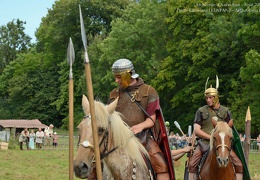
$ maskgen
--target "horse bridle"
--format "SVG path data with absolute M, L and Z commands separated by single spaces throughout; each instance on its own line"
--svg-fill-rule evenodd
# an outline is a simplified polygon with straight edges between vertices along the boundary
M 220 147 L 225 147 L 229 150 L 227 151 L 231 151 L 231 149 L 228 145 L 224 144 L 221 144 L 217 146 L 216 149 L 216 150 Z
M 104 132 L 103 137 L 102 135 L 102 140 L 100 141 L 99 146 L 100 147 L 101 147 L 103 143 L 104 144 L 103 146 L 104 148 L 102 152 L 100 154 L 100 158 L 101 160 L 108 156 L 108 155 L 114 151 L 118 148 L 117 146 L 108 151 L 108 148 L 109 132 L 107 128 L 105 129 L 101 127 L 98 131 L 100 132 Z M 87 140 L 83 141 L 82 143 L 78 143 L 78 146 L 80 146 L 80 145 L 84 147 L 85 148 L 89 148 L 94 149 L 94 145 L 93 145 Z M 95 158 L 95 154 L 92 159 L 91 165 L 92 165 L 96 162 Z M 91 116 L 87 115 L 89 116 L 84 116 L 84 119 L 88 118 L 91 119 Z M 110 124 L 110 121 L 109 122 Z
M 230 155 L 232 145 L 232 141 L 230 147 L 227 145 L 222 143 L 215 147 L 215 148 L 217 152 L 218 148 L 223 147 L 227 148 L 229 152 Z

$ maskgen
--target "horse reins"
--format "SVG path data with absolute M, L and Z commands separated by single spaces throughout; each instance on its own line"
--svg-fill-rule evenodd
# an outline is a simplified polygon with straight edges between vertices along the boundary
M 107 152 L 106 152 L 108 149 L 108 141 L 109 131 L 106 129 L 101 141 L 99 144 L 99 146 L 100 148 L 103 143 L 104 145 L 104 149 L 100 154 L 100 158 L 101 160 L 107 156 L 118 148 L 118 146 L 117 146 L 113 148 Z M 79 143 L 78 145 L 82 145 L 85 148 L 94 148 L 93 144 L 92 146 L 87 140 L 87 142 L 86 144 L 88 145 L 84 145 L 85 140 L 83 143 Z M 94 154 L 91 164 L 92 162 L 92 164 L 96 162 L 95 160 L 95 156 Z M 91 119 L 91 116 L 84 116 L 84 118 L 88 118 Z
M 108 149 L 108 137 L 109 133 L 107 129 L 106 128 L 105 134 L 104 134 L 102 139 L 99 145 L 100 148 L 101 146 L 105 140 L 106 138 L 106 142 L 104 144 L 104 150 L 103 150 L 101 154 L 100 152 L 100 158 L 102 159 L 104 158 L 114 151 L 119 147 L 117 146 L 113 148 L 107 152 L 106 152 Z

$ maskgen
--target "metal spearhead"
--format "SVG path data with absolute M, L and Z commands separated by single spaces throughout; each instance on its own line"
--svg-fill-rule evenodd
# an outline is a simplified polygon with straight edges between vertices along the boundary
M 67 57 L 68 63 L 70 67 L 69 75 L 69 79 L 73 79 L 72 66 L 73 62 L 74 64 L 75 56 L 74 48 L 73 45 L 72 40 L 70 37 L 69 41 L 67 53 Z
M 219 87 L 219 80 L 217 74 L 216 76 L 216 89 L 220 88 Z
M 205 92 L 207 88 L 207 82 L 208 84 L 209 77 L 208 77 L 205 84 Z
M 87 51 L 87 43 L 86 32 L 85 30 L 83 18 L 81 10 L 81 6 L 79 4 L 80 17 L 81 33 L 83 43 L 85 52 L 84 53 L 84 63 L 89 63 L 89 59 Z
M 192 126 L 190 124 L 188 127 L 188 136 L 191 137 L 192 133 Z

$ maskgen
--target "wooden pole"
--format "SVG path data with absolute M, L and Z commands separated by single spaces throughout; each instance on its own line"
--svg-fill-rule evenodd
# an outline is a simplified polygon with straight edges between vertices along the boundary
M 73 121 L 74 115 L 73 110 L 74 112 L 73 100 L 74 92 L 73 94 L 74 88 L 73 90 L 74 83 L 73 79 L 69 81 L 69 113 L 69 179 L 72 180 L 73 180 L 74 175 L 73 168 L 73 164 L 74 146 L 73 139 L 74 135 L 73 130 L 74 130 Z
M 97 178 L 98 180 L 102 180 L 102 173 L 101 164 L 99 147 L 98 138 L 98 133 L 95 116 L 94 100 L 94 96 L 92 82 L 91 71 L 89 59 L 87 51 L 87 42 L 86 35 L 83 18 L 82 16 L 80 4 L 79 6 L 80 18 L 81 30 L 81 34 L 85 52 L 84 53 L 84 58 L 85 70 L 86 80 L 88 95 L 89 102 L 90 108 L 91 121 L 93 137 L 94 145 L 94 149 L 96 165 L 96 170 Z
M 247 165 L 248 166 L 249 153 L 250 149 L 251 132 L 251 115 L 249 105 L 248 107 L 245 120 L 246 121 L 245 125 L 246 123 L 245 132 L 244 148 L 245 157 Z
M 97 178 L 98 180 L 102 180 L 102 173 L 101 164 L 99 147 L 98 140 L 98 134 L 96 122 L 95 116 L 94 101 L 93 89 L 92 84 L 92 80 L 90 71 L 90 67 L 89 63 L 86 63 L 85 66 L 86 79 L 88 95 L 89 102 L 90 106 L 90 110 L 91 118 L 92 128 L 94 143 L 94 149 L 96 164 Z
M 74 176 L 73 165 L 74 145 L 73 141 L 74 135 L 73 130 L 74 132 L 74 101 L 73 103 L 74 95 L 74 85 L 72 69 L 72 64 L 74 63 L 75 55 L 73 45 L 71 38 L 70 39 L 68 47 L 67 56 L 67 57 L 70 68 L 69 75 L 69 180 L 73 180 Z

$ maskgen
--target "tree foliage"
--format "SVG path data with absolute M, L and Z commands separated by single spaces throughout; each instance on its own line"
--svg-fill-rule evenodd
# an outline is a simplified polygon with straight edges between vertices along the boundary
M 75 83 L 75 101 L 77 114 L 83 115 L 81 108 L 81 98 L 83 93 L 87 94 L 84 78 L 82 61 L 83 49 L 80 30 L 79 13 L 79 3 L 81 7 L 87 34 L 90 41 L 92 36 L 101 34 L 104 38 L 111 28 L 110 22 L 115 18 L 121 15 L 123 8 L 125 8 L 130 1 L 122 1 L 116 0 L 108 2 L 101 2 L 97 0 L 91 1 L 85 1 L 75 0 L 69 1 L 64 0 L 55 2 L 52 9 L 49 9 L 47 16 L 42 18 L 42 22 L 36 33 L 37 41 L 35 49 L 32 54 L 25 56 L 29 66 L 31 65 L 32 72 L 23 70 L 24 65 L 19 58 L 9 67 L 16 72 L 18 67 L 23 73 L 20 75 L 9 75 L 9 69 L 6 69 L 5 73 L 2 78 L 8 81 L 2 85 L 1 92 L 6 95 L 8 102 L 13 103 L 17 100 L 20 91 L 29 91 L 24 93 L 26 98 L 21 98 L 21 106 L 14 108 L 20 114 L 12 114 L 13 118 L 18 118 L 26 116 L 28 118 L 33 116 L 41 119 L 43 123 L 48 123 L 54 121 L 55 126 L 60 126 L 64 123 L 64 127 L 68 127 L 67 115 L 68 115 L 68 68 L 66 57 L 68 41 L 70 37 L 72 37 L 76 54 L 76 59 L 73 68 Z M 33 57 L 41 56 L 45 53 L 44 63 L 43 67 L 35 67 L 32 65 L 41 63 Z M 46 106 L 36 108 L 35 105 L 36 102 L 41 102 Z M 48 89 L 38 89 L 34 85 L 40 86 L 40 84 Z M 14 83 L 20 84 L 18 86 L 10 87 Z M 18 78 L 25 79 L 18 83 Z M 23 81 L 30 79 L 30 84 Z M 33 100 L 27 98 L 27 93 L 29 97 L 33 98 Z M 76 118 L 76 123 L 81 120 Z M 39 92 L 33 92 L 36 88 Z M 46 74 L 42 75 L 41 70 Z M 30 92 L 34 96 L 29 96 Z M 27 86 L 19 86 L 25 84 Z M 5 78 L 7 76 L 10 78 Z
M 161 60 L 166 57 L 167 53 L 165 46 L 166 42 L 166 28 L 165 24 L 162 20 L 166 15 L 165 3 L 161 3 L 148 1 L 142 1 L 139 3 L 133 3 L 126 8 L 122 17 L 113 20 L 111 24 L 113 28 L 108 37 L 100 44 L 98 46 L 102 54 L 99 60 L 98 68 L 100 68 L 99 72 L 102 73 L 100 78 L 101 80 L 101 86 L 107 88 L 105 98 L 108 98 L 109 92 L 115 87 L 116 87 L 111 69 L 112 64 L 118 59 L 123 58 L 131 59 L 135 67 L 135 71 L 149 84 L 159 71 L 158 68 Z M 100 90 L 105 91 L 102 87 Z
M 184 128 L 193 123 L 194 115 L 197 108 L 206 103 L 203 100 L 203 93 L 205 89 L 205 84 L 207 77 L 210 77 L 209 85 L 215 86 L 215 76 L 218 75 L 220 82 L 220 86 L 219 91 L 221 95 L 221 104 L 231 108 L 235 102 L 229 101 L 229 97 L 234 91 L 233 87 L 229 80 L 238 79 L 240 68 L 245 65 L 245 54 L 251 49 L 245 46 L 245 42 L 238 36 L 241 29 L 241 25 L 245 22 L 243 18 L 245 14 L 208 11 L 209 4 L 218 8 L 217 5 L 225 4 L 225 2 L 220 2 L 216 3 L 201 1 L 169 1 L 168 10 L 169 16 L 166 20 L 168 24 L 171 37 L 167 44 L 167 48 L 169 55 L 161 64 L 161 70 L 155 80 L 155 83 L 161 93 L 164 101 L 168 101 L 171 106 L 166 112 L 167 116 L 184 124 Z M 242 119 L 240 114 L 233 113 L 236 120 Z M 235 6 L 230 6 L 230 12 L 235 12 L 231 9 Z M 238 130 L 243 131 L 242 127 Z M 221 8 L 224 9 L 223 5 Z
M 52 67 L 46 59 L 51 58 L 45 53 L 39 53 L 35 54 L 31 53 L 21 54 L 13 61 L 10 64 L 4 71 L 3 75 L 1 77 L 1 81 L 5 82 L 4 86 L 1 86 L 1 90 L 7 89 L 8 97 L 9 110 L 11 113 L 11 117 L 7 117 L 5 118 L 30 119 L 39 119 L 46 123 L 49 123 L 55 121 L 55 124 L 60 125 L 62 123 L 56 122 L 59 117 L 59 114 L 56 110 L 52 104 L 58 94 L 56 89 L 59 89 L 59 83 L 52 78 L 53 70 L 52 72 Z
M 171 128 L 177 131 L 172 122 L 177 120 L 184 130 L 193 123 L 194 115 L 198 107 L 205 104 L 203 94 L 207 77 L 210 79 L 208 85 L 215 86 L 215 78 L 217 74 L 220 81 L 219 92 L 221 96 L 220 100 L 221 104 L 230 108 L 232 112 L 235 125 L 240 132 L 244 133 L 244 121 L 247 107 L 250 106 L 252 118 L 252 133 L 256 134 L 259 130 L 259 81 L 259 45 L 260 41 L 259 26 L 259 17 L 256 12 L 257 7 L 246 5 L 247 0 L 240 0 L 233 4 L 220 0 L 216 1 L 188 0 L 170 1 L 146 0 L 137 1 L 125 0 L 113 0 L 102 2 L 98 0 L 85 1 L 81 0 L 61 0 L 55 2 L 46 17 L 42 17 L 42 22 L 36 34 L 37 40 L 35 48 L 8 59 L 10 63 L 4 70 L 0 78 L 0 118 L 37 118 L 46 123 L 54 122 L 56 126 L 68 127 L 68 78 L 69 68 L 66 57 L 68 43 L 70 36 L 73 41 L 76 57 L 73 66 L 74 85 L 75 125 L 79 122 L 83 114 L 81 106 L 82 94 L 87 94 L 83 62 L 83 47 L 80 30 L 79 11 L 79 3 L 81 7 L 88 41 L 88 52 L 91 64 L 91 69 L 95 98 L 106 102 L 110 91 L 116 86 L 111 69 L 113 62 L 120 58 L 128 58 L 133 62 L 137 73 L 148 83 L 156 88 L 160 96 L 160 100 L 165 119 L 171 123 Z M 4 47 L 7 43 L 3 43 L 0 48 Z M 252 4 L 258 1 L 252 0 Z
M 26 24 L 27 23 L 22 21 L 18 19 L 17 20 L 13 20 L 10 22 L 5 26 L 1 26 L 0 29 L 0 74 L 1 74 L 3 70 L 11 61 L 15 59 L 17 54 L 20 53 L 26 52 L 29 48 L 31 46 L 30 42 L 31 38 L 27 35 L 24 32 L 24 24 Z

